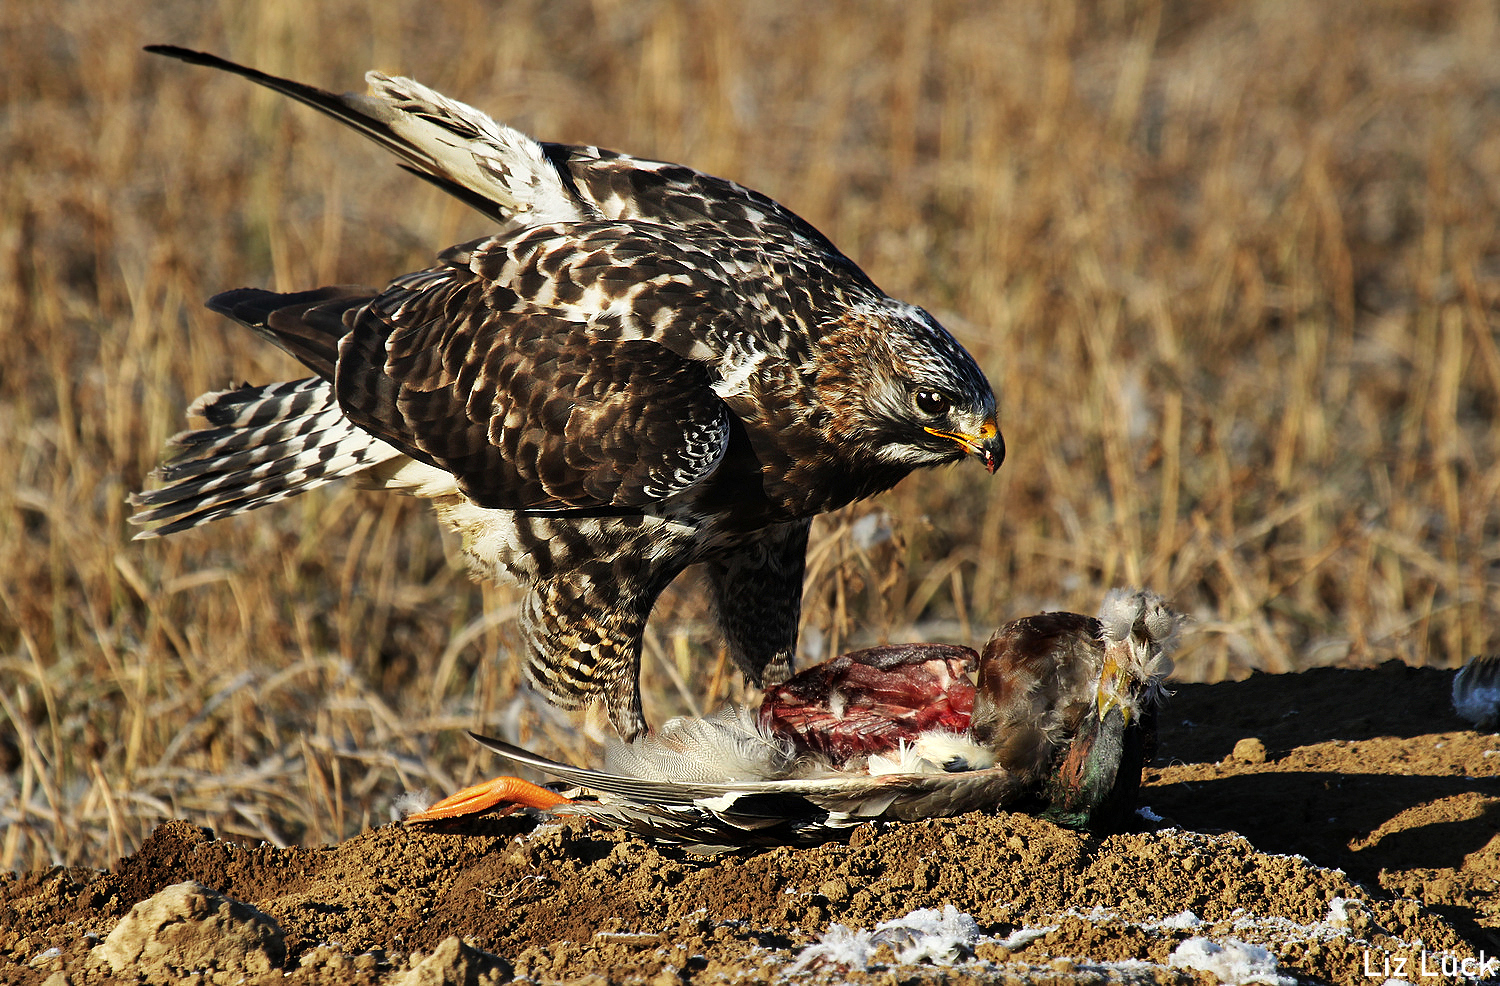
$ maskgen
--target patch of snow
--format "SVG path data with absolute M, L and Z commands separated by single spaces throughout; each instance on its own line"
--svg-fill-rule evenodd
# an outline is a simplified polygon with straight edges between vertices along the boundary
M 1185 930 L 1201 926 L 1203 922 L 1197 915 L 1187 909 L 1180 913 L 1162 920 L 1158 923 L 1158 927 L 1170 930 Z
M 909 964 L 925 961 L 948 965 L 972 954 L 974 945 L 980 936 L 979 926 L 973 917 L 946 904 L 941 912 L 934 909 L 920 909 L 900 918 L 878 924 L 874 932 L 877 943 L 887 943 L 892 946 L 900 963 Z
M 1157 814 L 1148 806 L 1143 805 L 1138 807 L 1136 813 L 1140 818 L 1149 823 L 1156 824 L 1164 821 L 1163 817 Z
M 1273 854 L 1266 854 L 1268 858 L 1289 860 L 1303 864 L 1321 870 L 1325 868 L 1312 863 L 1309 858 L 1301 854 L 1296 853 L 1288 854 Z
M 1138 980 L 1146 982 L 1155 982 L 1155 974 L 1161 967 L 1147 960 L 1135 959 L 1122 960 L 1093 963 L 1085 963 L 1079 967 L 1080 972 L 1099 971 L 1108 977 L 1110 972 L 1118 972 L 1125 981 Z
M 1194 937 L 1185 941 L 1174 950 L 1169 958 L 1169 963 L 1174 967 L 1211 972 L 1226 986 L 1246 986 L 1250 984 L 1264 984 L 1268 986 L 1295 986 L 1296 978 L 1279 974 L 1276 957 L 1267 949 L 1230 938 L 1221 943 L 1202 937 Z
M 1045 925 L 1035 927 L 1027 926 L 1020 928 L 1003 938 L 991 938 L 994 943 L 1010 951 L 1017 951 L 1027 946 L 1033 942 L 1058 929 L 1060 925 Z
M 980 938 L 979 924 L 969 915 L 959 911 L 950 904 L 941 909 L 917 909 L 904 917 L 878 923 L 873 931 L 851 929 L 841 924 L 833 923 L 817 942 L 801 950 L 788 971 L 795 973 L 825 966 L 834 966 L 851 969 L 868 969 L 877 948 L 882 945 L 891 946 L 898 964 L 905 965 L 928 962 L 940 965 L 950 965 L 972 955 L 974 943 Z
M 817 942 L 802 949 L 788 971 L 795 973 L 829 965 L 843 968 L 864 969 L 868 968 L 874 947 L 871 941 L 872 933 L 862 930 L 855 930 L 838 923 L 832 923 Z
M 1328 903 L 1328 913 L 1324 920 L 1328 924 L 1338 927 L 1347 927 L 1351 922 L 1351 916 L 1349 910 L 1349 904 L 1358 904 L 1358 901 L 1340 896 L 1335 896 Z
M 1248 933 L 1257 937 L 1286 942 L 1299 941 L 1327 941 L 1345 940 L 1356 945 L 1370 945 L 1368 941 L 1353 934 L 1347 921 L 1353 907 L 1362 904 L 1358 899 L 1345 899 L 1340 909 L 1347 920 L 1343 925 L 1332 919 L 1334 907 L 1330 900 L 1330 917 L 1312 924 L 1303 924 L 1280 915 L 1250 915 L 1235 917 L 1228 930 L 1235 933 Z M 1418 950 L 1422 947 L 1420 941 L 1410 943 L 1391 934 L 1387 947 L 1405 951 Z
M 1326 923 L 1304 924 L 1282 916 L 1261 914 L 1236 916 L 1229 927 L 1235 933 L 1254 932 L 1263 936 L 1277 936 L 1290 940 L 1330 940 L 1348 936 L 1347 928 L 1336 927 Z

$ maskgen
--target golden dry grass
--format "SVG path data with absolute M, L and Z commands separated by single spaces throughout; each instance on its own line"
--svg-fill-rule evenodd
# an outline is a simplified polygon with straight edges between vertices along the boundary
M 1011 458 L 992 481 L 972 466 L 920 476 L 817 527 L 804 615 L 809 658 L 878 638 L 980 639 L 1000 620 L 1049 607 L 1091 610 L 1110 585 L 1148 583 L 1198 620 L 1180 674 L 1197 681 L 1332 662 L 1450 664 L 1496 645 L 1500 358 L 1494 332 L 1500 287 L 1500 20 L 1492 3 L 1422 0 L 1342 4 L 1097 2 L 632 3 L 619 0 L 165 3 L 71 0 L 8 9 L 0 49 L 0 762 L 0 867 L 108 861 L 174 814 L 255 839 L 318 842 L 382 821 L 403 789 L 445 790 L 487 768 L 460 729 L 509 727 L 556 749 L 580 746 L 565 719 L 516 698 L 514 593 L 473 584 L 420 503 L 335 488 L 162 542 L 131 543 L 124 497 L 141 485 L 192 396 L 227 384 L 302 375 L 287 358 L 199 307 L 208 294 L 245 283 L 287 289 L 381 279 L 427 264 L 438 248 L 485 232 L 483 220 L 401 172 L 352 134 L 243 81 L 141 54 L 145 42 L 184 43 L 335 89 L 356 88 L 366 67 L 408 74 L 539 135 L 688 163 L 767 191 L 817 224 L 891 293 L 933 309 L 978 356 L 999 392 Z M 691 584 L 662 600 L 649 637 L 645 681 L 653 718 L 736 695 Z

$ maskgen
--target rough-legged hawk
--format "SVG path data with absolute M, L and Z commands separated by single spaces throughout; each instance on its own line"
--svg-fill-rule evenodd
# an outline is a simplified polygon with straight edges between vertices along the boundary
M 601 699 L 623 737 L 643 731 L 638 676 L 643 627 L 658 595 L 688 564 L 704 562 L 729 650 L 749 680 L 779 680 L 791 673 L 810 518 L 891 487 L 914 469 L 977 456 L 992 473 L 1004 457 L 993 392 L 972 357 L 924 310 L 889 298 L 812 226 L 762 194 L 679 165 L 640 160 L 591 147 L 538 142 L 409 79 L 368 73 L 369 94 L 341 96 L 185 49 L 155 46 L 147 50 L 245 76 L 335 117 L 399 156 L 406 168 L 495 219 L 493 235 L 446 250 L 434 267 L 398 277 L 382 288 L 330 287 L 290 295 L 244 288 L 217 295 L 208 304 L 284 349 L 313 371 L 308 379 L 208 393 L 192 407 L 209 426 L 177 436 L 158 475 L 165 485 L 135 497 L 145 536 L 168 534 L 282 499 L 339 478 L 429 498 L 481 574 L 516 579 L 528 589 L 520 623 L 530 646 L 527 675 L 550 700 L 568 708 Z

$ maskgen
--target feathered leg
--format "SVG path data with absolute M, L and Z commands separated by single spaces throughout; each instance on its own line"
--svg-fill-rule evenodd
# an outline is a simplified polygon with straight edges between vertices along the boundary
M 577 708 L 593 701 L 602 701 L 617 732 L 626 742 L 646 731 L 640 692 L 639 668 L 644 627 L 658 596 L 686 565 L 678 559 L 656 560 L 654 566 L 620 573 L 607 563 L 535 582 L 523 605 L 520 623 L 530 649 L 524 673 L 549 701 L 563 708 Z
M 781 682 L 791 675 L 797 640 L 810 520 L 804 520 L 768 529 L 760 540 L 730 554 L 709 560 L 705 565 L 720 625 L 734 659 L 748 681 L 757 684 Z
M 638 681 L 643 629 L 657 596 L 685 565 L 674 562 L 654 570 L 630 573 L 623 577 L 598 577 L 577 573 L 534 582 L 522 606 L 520 624 L 529 647 L 524 674 L 549 702 L 564 708 L 577 708 L 594 701 L 602 701 L 617 732 L 627 742 L 646 732 Z M 436 821 L 477 814 L 499 805 L 506 805 L 503 814 L 521 806 L 548 809 L 568 803 L 567 799 L 515 777 L 501 776 L 472 785 L 407 818 L 408 822 Z M 602 565 L 599 576 L 612 576 L 611 566 Z

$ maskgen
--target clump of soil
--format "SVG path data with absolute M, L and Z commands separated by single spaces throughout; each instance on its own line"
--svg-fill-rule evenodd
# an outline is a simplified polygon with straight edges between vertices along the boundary
M 193 880 L 170 886 L 133 907 L 130 912 L 90 954 L 90 964 L 123 977 L 139 972 L 151 982 L 172 983 L 195 973 L 209 972 L 215 980 L 239 981 L 248 976 L 267 973 L 281 966 L 286 955 L 282 935 L 274 920 L 250 906 L 231 899 Z
M 1498 951 L 1500 864 L 1500 760 L 1494 737 L 1467 731 L 1447 706 L 1448 673 L 1395 665 L 1369 671 L 1320 671 L 1182 688 L 1168 708 L 1158 763 L 1148 770 L 1141 830 L 1098 839 L 1013 813 L 856 828 L 846 843 L 703 860 L 578 822 L 538 825 L 524 818 L 482 820 L 448 832 L 386 825 L 332 847 L 283 849 L 227 843 L 183 821 L 167 822 L 111 872 L 80 870 L 29 873 L 0 882 L 0 953 L 16 961 L 15 978 L 58 985 L 108 981 L 107 938 L 132 917 L 132 907 L 163 892 L 199 899 L 192 920 L 216 921 L 231 911 L 212 891 L 262 912 L 233 912 L 256 933 L 219 936 L 221 953 L 198 962 L 200 982 L 282 980 L 294 983 L 573 981 L 672 983 L 730 980 L 882 983 L 1212 981 L 1204 955 L 1216 955 L 1218 975 L 1353 984 L 1429 970 L 1441 973 Z M 945 905 L 972 919 L 973 934 L 937 958 L 901 965 L 904 940 L 865 936 L 866 952 L 844 946 L 880 923 Z M 182 954 L 144 940 L 135 954 L 143 977 L 183 973 Z M 259 971 L 272 947 L 271 929 L 286 954 L 280 971 Z M 201 941 L 176 923 L 156 926 Z

